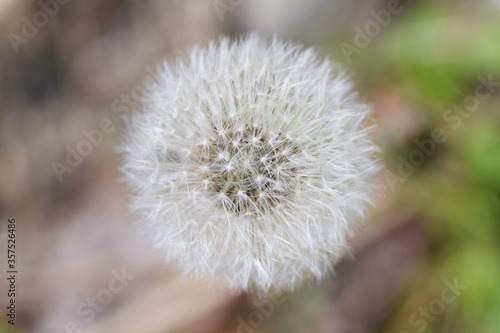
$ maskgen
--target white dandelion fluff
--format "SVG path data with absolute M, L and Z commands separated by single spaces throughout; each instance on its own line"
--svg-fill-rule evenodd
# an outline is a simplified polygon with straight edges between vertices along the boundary
M 150 87 L 144 102 L 144 110 L 128 118 L 126 138 L 120 148 L 124 155 L 123 171 L 127 182 L 133 190 L 131 206 L 138 215 L 144 229 L 151 235 L 154 245 L 163 252 L 167 260 L 176 262 L 184 272 L 200 277 L 223 276 L 233 289 L 289 290 L 305 279 L 321 279 L 346 252 L 346 238 L 363 216 L 370 199 L 371 179 L 379 167 L 373 156 L 376 149 L 367 132 L 361 125 L 369 110 L 367 106 L 359 103 L 350 83 L 336 64 L 319 60 L 314 52 L 276 39 L 268 40 L 252 34 L 237 42 L 223 38 L 205 48 L 194 47 L 185 59 L 162 66 L 160 82 Z

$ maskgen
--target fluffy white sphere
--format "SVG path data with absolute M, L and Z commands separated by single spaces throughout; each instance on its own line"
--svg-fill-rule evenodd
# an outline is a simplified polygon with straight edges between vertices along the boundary
M 363 216 L 369 200 L 371 179 L 379 167 L 373 156 L 376 148 L 361 124 L 370 109 L 359 103 L 350 83 L 338 66 L 326 61 L 319 61 L 314 52 L 276 39 L 268 40 L 253 33 L 236 43 L 224 38 L 204 48 L 196 47 L 175 64 L 164 64 L 160 74 L 160 82 L 150 87 L 144 102 L 144 110 L 128 118 L 126 138 L 120 148 L 124 155 L 123 171 L 127 182 L 134 190 L 131 205 L 157 248 L 161 249 L 167 260 L 176 262 L 183 271 L 199 277 L 224 276 L 232 289 L 291 289 L 305 279 L 321 278 L 346 251 L 346 238 Z

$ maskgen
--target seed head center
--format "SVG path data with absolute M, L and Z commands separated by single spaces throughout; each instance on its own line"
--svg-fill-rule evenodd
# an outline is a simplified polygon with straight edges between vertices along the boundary
M 292 139 L 286 137 L 280 133 L 269 133 L 259 127 L 246 125 L 242 130 L 242 126 L 220 129 L 212 139 L 206 139 L 196 147 L 197 162 L 201 165 L 201 177 L 206 194 L 216 199 L 218 204 L 227 212 L 238 216 L 243 215 L 258 216 L 269 212 L 282 203 L 284 199 L 293 195 L 297 184 L 297 169 L 292 162 L 293 156 L 299 153 L 299 149 Z

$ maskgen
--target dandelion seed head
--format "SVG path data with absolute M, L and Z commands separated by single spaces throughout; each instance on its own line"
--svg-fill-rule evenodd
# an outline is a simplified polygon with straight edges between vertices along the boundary
M 207 48 L 195 47 L 176 63 L 165 63 L 161 70 L 159 82 L 149 87 L 142 112 L 137 112 L 128 119 L 126 137 L 120 148 L 124 156 L 123 171 L 125 180 L 133 190 L 131 206 L 155 246 L 162 251 L 167 261 L 176 263 L 187 274 L 208 278 L 221 274 L 233 289 L 292 289 L 303 280 L 322 278 L 346 252 L 348 235 L 363 218 L 370 200 L 371 180 L 379 167 L 374 155 L 376 149 L 362 123 L 369 111 L 368 107 L 360 103 L 348 80 L 338 66 L 328 61 L 320 61 L 314 52 L 276 39 L 268 40 L 252 33 L 236 43 L 224 38 L 210 44 Z

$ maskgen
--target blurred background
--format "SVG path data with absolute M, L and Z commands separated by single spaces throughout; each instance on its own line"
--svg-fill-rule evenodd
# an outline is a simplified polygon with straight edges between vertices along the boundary
M 4 0 L 0 2 L 0 217 L 1 309 L 0 332 L 66 333 L 71 332 L 165 333 L 170 332 L 322 332 L 345 333 L 384 332 L 411 333 L 415 332 L 500 333 L 500 14 L 499 0 L 362 0 L 155 0 L 42 0 L 38 1 Z M 363 99 L 373 107 L 377 129 L 374 137 L 381 147 L 385 167 L 378 180 L 376 204 L 365 227 L 352 240 L 353 254 L 336 267 L 336 273 L 317 285 L 304 286 L 295 292 L 265 299 L 229 293 L 221 280 L 209 285 L 181 277 L 175 269 L 165 265 L 134 226 L 126 207 L 128 190 L 118 182 L 120 158 L 113 151 L 122 131 L 122 117 L 136 109 L 146 81 L 154 78 L 156 64 L 164 58 L 171 59 L 196 42 L 203 44 L 221 34 L 236 36 L 254 30 L 315 47 L 321 55 L 335 60 L 349 71 Z M 7 220 L 15 217 L 16 225 L 16 326 L 7 323 Z

